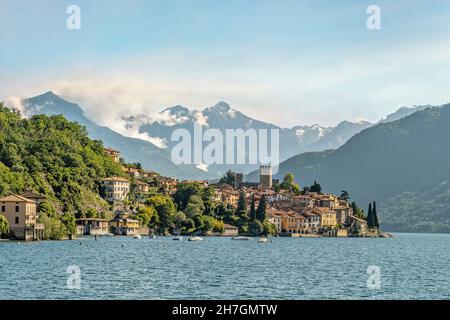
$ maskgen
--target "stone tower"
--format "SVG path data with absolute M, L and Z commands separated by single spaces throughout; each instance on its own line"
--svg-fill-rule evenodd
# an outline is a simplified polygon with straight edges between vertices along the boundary
M 261 165 L 260 168 L 260 187 L 267 188 L 271 188 L 272 186 L 272 169 L 270 165 Z

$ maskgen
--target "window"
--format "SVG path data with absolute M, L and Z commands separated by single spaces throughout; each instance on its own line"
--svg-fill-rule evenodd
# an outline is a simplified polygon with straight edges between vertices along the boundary
M 16 205 L 15 208 L 15 212 L 19 212 L 19 206 Z
M 15 224 L 19 224 L 19 217 L 16 216 L 15 219 Z
M 1 210 L 3 212 L 7 211 L 6 210 L 6 209 L 5 205 L 2 205 Z

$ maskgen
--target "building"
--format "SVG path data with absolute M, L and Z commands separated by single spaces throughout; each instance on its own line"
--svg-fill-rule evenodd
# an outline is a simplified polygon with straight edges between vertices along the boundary
M 124 165 L 123 170 L 123 171 L 129 175 L 129 176 L 134 178 L 136 179 L 141 178 L 141 170 L 136 168 L 130 167 L 125 167 Z
M 110 202 L 120 201 L 124 201 L 127 197 L 130 190 L 130 183 L 128 179 L 121 177 L 109 177 L 102 180 L 102 190 L 104 199 Z
M 348 237 L 348 233 L 347 229 L 340 229 L 338 230 L 337 231 L 336 236 L 339 237 Z
M 40 203 L 46 199 L 46 196 L 40 194 L 32 191 L 27 191 L 19 195 L 22 197 L 33 200 L 34 201 L 39 205 Z
M 269 165 L 261 165 L 260 168 L 260 186 L 263 188 L 272 188 L 272 167 Z
M 141 176 L 148 179 L 152 179 L 160 177 L 159 173 L 153 171 L 149 171 L 143 170 L 142 169 Z
M 276 226 L 278 233 L 303 234 L 307 233 L 307 222 L 305 217 L 292 211 L 285 211 L 281 210 L 271 207 L 270 206 L 267 210 L 268 221 Z
M 304 195 L 297 195 L 299 196 L 295 196 L 293 200 L 293 206 L 299 208 L 300 208 L 306 211 L 309 210 L 313 208 L 315 204 L 315 200 L 312 197 Z
M 328 208 L 325 208 L 322 207 L 318 208 L 314 208 L 312 211 L 320 216 L 320 227 L 323 228 L 333 228 L 337 226 L 337 218 L 336 213 L 335 211 Z
M 313 234 L 317 234 L 320 227 L 320 216 L 312 211 L 313 210 L 311 210 L 304 212 L 302 215 L 306 218 L 307 228 L 307 233 Z
M 112 233 L 116 235 L 134 235 L 138 234 L 139 226 L 139 222 L 138 220 L 130 219 L 126 213 L 118 213 L 113 219 L 109 221 L 109 226 L 111 230 Z
M 368 232 L 368 228 L 367 221 L 363 219 L 358 218 L 352 215 L 348 217 L 348 218 L 350 226 L 349 231 L 351 235 L 359 236 L 363 236 Z
M 0 198 L 0 214 L 4 215 L 9 223 L 10 237 L 15 239 L 29 241 L 43 239 L 44 225 L 37 223 L 37 209 L 36 211 L 37 202 L 33 200 L 14 194 L 2 198 Z
M 235 179 L 235 183 L 234 187 L 235 189 L 239 189 L 242 185 L 243 181 L 243 174 L 241 173 L 236 173 Z
M 81 219 L 77 219 L 76 223 L 77 225 L 77 231 L 79 235 L 104 235 L 109 233 L 109 223 L 108 221 L 104 219 L 92 218 L 85 218 Z
M 224 230 L 222 235 L 225 236 L 237 236 L 238 234 L 238 227 L 233 226 L 228 224 L 224 224 Z
M 120 161 L 120 152 L 111 148 L 104 148 L 105 153 L 112 158 L 114 162 L 119 163 Z
M 348 206 L 338 206 L 334 208 L 334 210 L 337 215 L 337 222 L 342 225 L 347 225 L 349 224 L 349 220 L 348 220 L 350 215 L 353 215 L 353 211 L 352 207 Z

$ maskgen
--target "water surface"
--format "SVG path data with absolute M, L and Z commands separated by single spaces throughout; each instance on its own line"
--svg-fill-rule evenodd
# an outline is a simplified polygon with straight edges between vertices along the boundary
M 0 242 L 0 299 L 359 299 L 450 299 L 450 235 L 426 234 L 396 234 L 393 239 L 323 238 L 275 238 L 269 243 L 259 243 L 255 241 L 233 241 L 228 238 L 206 238 L 200 242 L 174 241 L 170 238 L 146 239 L 137 239 L 122 237 L 84 238 L 74 241 L 46 241 L 30 243 Z M 81 290 L 68 289 L 66 284 L 68 279 L 67 266 L 78 265 L 81 271 Z M 367 269 L 370 265 L 379 266 L 381 271 L 381 289 L 369 289 Z

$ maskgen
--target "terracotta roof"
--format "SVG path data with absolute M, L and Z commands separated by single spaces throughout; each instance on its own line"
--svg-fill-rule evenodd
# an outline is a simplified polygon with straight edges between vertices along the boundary
M 0 202 L 23 202 L 32 203 L 36 203 L 36 201 L 14 194 L 12 194 L 5 197 L 1 198 L 0 197 Z
M 108 178 L 104 178 L 103 181 L 120 181 L 129 182 L 129 180 L 125 178 L 121 177 L 106 177 Z
M 224 228 L 227 229 L 238 229 L 238 227 L 233 226 L 229 224 L 224 224 Z
M 20 196 L 22 197 L 31 199 L 32 198 L 44 198 L 45 200 L 46 196 L 40 194 L 32 191 L 27 191 L 23 193 Z

